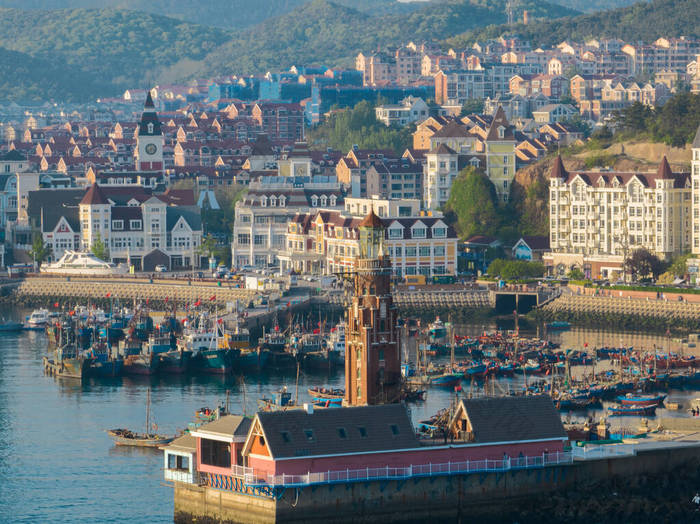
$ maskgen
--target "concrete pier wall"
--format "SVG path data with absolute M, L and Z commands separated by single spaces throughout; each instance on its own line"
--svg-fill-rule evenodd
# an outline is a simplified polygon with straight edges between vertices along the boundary
M 661 474 L 700 459 L 700 444 L 685 445 L 676 443 L 672 447 L 640 451 L 634 456 L 578 461 L 573 464 L 537 469 L 409 479 L 404 481 L 379 481 L 292 488 L 277 492 L 277 497 L 260 497 L 222 492 L 210 488 L 182 485 L 175 486 L 175 522 L 205 522 L 240 523 L 310 523 L 459 521 L 465 519 L 476 522 L 497 519 L 505 510 L 516 511 L 519 503 L 532 503 L 533 498 L 560 493 L 586 485 L 609 482 L 619 478 Z

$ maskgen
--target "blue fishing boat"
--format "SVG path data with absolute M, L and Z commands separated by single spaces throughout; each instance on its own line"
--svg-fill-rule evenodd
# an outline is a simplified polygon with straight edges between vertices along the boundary
M 660 405 L 666 398 L 665 394 L 652 395 L 636 394 L 629 393 L 626 395 L 616 397 L 619 402 L 624 405 L 647 406 L 653 405 L 654 406 Z
M 461 381 L 464 375 L 460 373 L 445 373 L 429 377 L 429 381 L 431 385 L 443 387 L 450 387 L 457 386 Z
M 655 414 L 655 410 L 659 406 L 655 404 L 653 405 L 629 405 L 617 406 L 609 407 L 608 410 L 612 416 L 634 415 L 637 416 L 650 416 Z
M 554 322 L 547 323 L 546 326 L 550 331 L 556 331 L 567 330 L 571 328 L 571 324 L 569 322 L 563 321 L 552 321 Z
M 438 316 L 435 321 L 429 325 L 429 334 L 432 339 L 439 339 L 443 338 L 447 336 L 447 328 L 445 324 L 441 321 Z

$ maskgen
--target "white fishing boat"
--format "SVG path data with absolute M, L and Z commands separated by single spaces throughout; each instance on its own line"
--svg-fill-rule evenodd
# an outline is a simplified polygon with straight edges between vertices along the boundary
M 93 254 L 89 252 L 82 252 L 66 250 L 61 258 L 56 262 L 45 264 L 40 267 L 40 273 L 49 274 L 79 275 L 94 276 L 103 276 L 128 273 L 128 267 L 124 264 L 117 265 L 113 263 L 104 261 L 98 258 Z

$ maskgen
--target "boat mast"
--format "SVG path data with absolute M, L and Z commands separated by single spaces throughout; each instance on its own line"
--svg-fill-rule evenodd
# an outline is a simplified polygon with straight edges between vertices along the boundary
M 150 385 L 147 389 L 146 415 L 146 429 L 145 433 L 147 437 L 151 433 L 149 432 L 150 424 L 150 410 L 151 392 Z

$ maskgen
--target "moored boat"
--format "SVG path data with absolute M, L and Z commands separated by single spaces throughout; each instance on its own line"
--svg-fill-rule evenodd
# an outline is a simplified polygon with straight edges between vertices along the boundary
M 623 396 L 618 396 L 617 399 L 622 405 L 632 405 L 641 406 L 660 405 L 665 400 L 666 396 L 665 394 L 651 395 L 637 394 L 629 393 Z
M 655 404 L 653 405 L 629 405 L 617 406 L 609 407 L 608 410 L 611 415 L 618 415 L 616 416 L 625 415 L 642 415 L 646 416 L 655 414 L 655 410 L 659 406 Z

